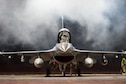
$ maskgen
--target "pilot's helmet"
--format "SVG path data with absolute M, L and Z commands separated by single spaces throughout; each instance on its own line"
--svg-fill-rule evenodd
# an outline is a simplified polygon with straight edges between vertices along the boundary
M 61 37 L 63 33 L 64 32 L 68 32 L 69 34 L 69 42 L 71 42 L 71 37 L 69 29 L 65 28 L 63 28 L 59 30 L 58 36 L 57 40 L 59 44 L 60 43 Z

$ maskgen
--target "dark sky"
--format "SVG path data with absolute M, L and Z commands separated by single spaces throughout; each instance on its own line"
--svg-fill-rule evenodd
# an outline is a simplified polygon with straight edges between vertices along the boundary
M 88 0 L 53 0 L 53 2 L 50 0 L 1 0 L 0 3 L 0 50 L 9 51 L 30 50 L 36 50 L 49 49 L 55 46 L 58 31 L 61 27 L 61 16 L 64 16 L 64 26 L 68 28 L 71 32 L 72 36 L 72 42 L 75 47 L 81 49 L 101 50 L 105 50 L 120 51 L 123 49 L 126 50 L 126 9 L 125 11 L 126 5 L 126 1 L 124 0 L 94 0 L 96 1 Z

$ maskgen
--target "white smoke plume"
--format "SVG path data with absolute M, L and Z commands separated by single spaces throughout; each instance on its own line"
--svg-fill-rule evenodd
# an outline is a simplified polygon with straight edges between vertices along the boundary
M 58 25 L 62 24 L 59 21 L 59 17 L 64 16 L 68 20 L 72 22 L 76 22 L 80 25 L 80 29 L 83 34 L 83 28 L 86 27 L 87 33 L 86 31 L 87 35 L 86 36 L 82 34 L 79 39 L 78 43 L 79 45 L 79 42 L 85 43 L 90 41 L 94 41 L 89 46 L 94 49 L 106 49 L 112 50 L 116 45 L 121 46 L 121 42 L 124 35 L 125 25 L 126 23 L 125 18 L 126 20 L 125 15 L 126 15 L 123 8 L 125 7 L 126 3 L 124 0 L 118 1 L 120 0 L 1 0 L 0 3 L 0 30 L 1 28 L 0 35 L 1 46 L 3 44 L 14 45 L 19 43 L 26 44 L 31 44 L 34 48 L 38 49 L 47 48 L 47 49 L 55 43 L 58 31 L 61 26 Z M 77 28 L 73 28 L 77 30 L 78 30 L 78 26 Z M 68 29 L 72 30 L 72 27 Z M 76 36 L 72 37 L 76 39 Z M 11 39 L 15 39 L 14 41 L 12 40 L 11 42 Z M 84 47 L 82 44 L 81 47 L 82 45 L 84 49 Z

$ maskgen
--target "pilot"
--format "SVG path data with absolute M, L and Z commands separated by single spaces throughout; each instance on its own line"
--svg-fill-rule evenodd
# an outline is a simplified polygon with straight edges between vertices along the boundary
M 69 42 L 70 36 L 69 38 L 69 33 L 64 31 L 65 32 L 61 32 L 60 37 L 60 42 Z
M 122 58 L 121 64 L 122 70 L 122 74 L 125 75 L 126 75 L 126 58 Z

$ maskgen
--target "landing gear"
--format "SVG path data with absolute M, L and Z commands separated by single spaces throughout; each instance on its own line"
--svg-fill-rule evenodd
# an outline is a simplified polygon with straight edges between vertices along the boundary
M 65 71 L 62 71 L 62 76 L 65 77 L 66 76 Z
M 75 64 L 74 66 L 73 64 L 73 68 L 75 72 L 75 76 L 81 76 L 81 72 L 79 66 L 79 64 Z
M 47 69 L 46 72 L 46 77 L 49 77 L 50 75 L 50 69 Z
M 78 76 L 81 76 L 80 68 L 77 68 L 77 72 Z
M 73 66 L 74 65 L 70 64 L 70 76 L 72 76 Z
M 57 69 L 58 67 L 60 71 L 61 72 L 63 77 L 67 76 L 66 75 L 66 71 L 69 69 L 66 70 L 67 66 L 67 64 L 54 64 L 56 65 L 52 64 L 47 68 L 46 73 L 46 77 L 49 77 L 51 73 Z M 74 71 L 75 75 L 76 76 L 81 76 L 80 71 L 80 69 L 77 64 L 75 65 L 71 63 L 71 65 L 70 63 L 68 68 L 70 69 L 69 73 L 70 71 L 70 75 L 71 77 Z M 51 71 L 50 72 L 50 70 L 51 70 Z
M 63 64 L 59 64 L 59 69 L 62 73 L 62 77 L 63 76 L 67 75 L 65 74 L 66 68 L 66 64 L 62 65 Z

